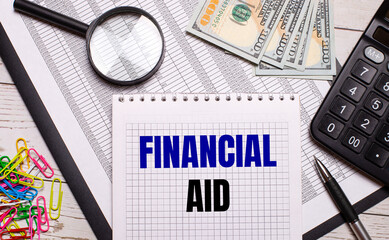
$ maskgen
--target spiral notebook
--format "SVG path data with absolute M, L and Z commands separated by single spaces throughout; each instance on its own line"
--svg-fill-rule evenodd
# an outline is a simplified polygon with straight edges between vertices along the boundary
M 291 95 L 233 94 L 138 94 L 134 95 L 114 95 L 113 100 L 113 235 L 114 239 L 267 239 L 302 239 L 301 167 L 300 150 L 300 122 L 299 97 Z

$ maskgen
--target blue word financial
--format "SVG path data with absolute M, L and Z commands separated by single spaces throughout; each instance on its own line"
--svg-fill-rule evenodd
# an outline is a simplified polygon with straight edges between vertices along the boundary
M 140 136 L 140 168 L 150 168 L 148 161 L 154 161 L 153 167 L 158 168 L 205 168 L 209 167 L 214 168 L 218 166 L 228 168 L 233 166 L 240 167 L 275 167 L 278 162 L 270 160 L 270 135 L 264 134 L 262 137 L 262 152 L 260 146 L 260 135 L 238 135 L 234 136 L 228 135 L 223 135 L 219 137 L 215 135 L 202 135 L 197 137 L 193 135 L 177 136 Z

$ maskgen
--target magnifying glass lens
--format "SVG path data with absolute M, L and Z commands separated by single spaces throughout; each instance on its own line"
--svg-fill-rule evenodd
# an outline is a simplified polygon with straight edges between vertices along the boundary
M 123 6 L 111 9 L 101 15 L 89 25 L 88 25 L 77 20 L 45 8 L 27 0 L 15 0 L 14 7 L 17 10 L 45 20 L 82 36 L 86 37 L 88 57 L 93 68 L 102 78 L 112 83 L 120 85 L 132 85 L 143 81 L 151 77 L 158 69 L 161 65 L 164 58 L 164 40 L 162 31 L 156 19 L 152 17 L 149 13 L 139 8 L 128 6 Z
M 158 64 L 163 54 L 163 38 L 157 26 L 147 17 L 139 13 L 133 12 L 122 12 L 109 16 L 97 25 L 91 35 L 90 42 L 90 59 L 95 68 L 103 75 L 108 78 L 118 81 L 128 82 L 132 80 L 137 80 L 149 74 Z

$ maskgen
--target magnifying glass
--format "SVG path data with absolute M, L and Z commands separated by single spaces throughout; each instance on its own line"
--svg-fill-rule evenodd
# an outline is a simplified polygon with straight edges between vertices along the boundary
M 119 7 L 109 10 L 93 21 L 89 26 L 79 21 L 53 11 L 26 0 L 14 0 L 14 9 L 40 19 L 45 20 L 77 34 L 86 37 L 86 43 L 87 53 L 90 63 L 95 71 L 104 79 L 112 83 L 123 85 L 130 85 L 139 83 L 151 77 L 159 68 L 162 63 L 164 57 L 165 45 L 163 34 L 161 28 L 155 19 L 148 13 L 140 8 L 132 7 Z

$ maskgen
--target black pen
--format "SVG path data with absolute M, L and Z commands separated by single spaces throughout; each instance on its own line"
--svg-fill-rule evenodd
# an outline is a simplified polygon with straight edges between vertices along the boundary
M 363 225 L 354 209 L 336 180 L 332 176 L 328 170 L 321 161 L 314 156 L 315 162 L 315 166 L 326 188 L 330 194 L 336 205 L 342 214 L 352 230 L 356 236 L 358 240 L 372 240 Z

